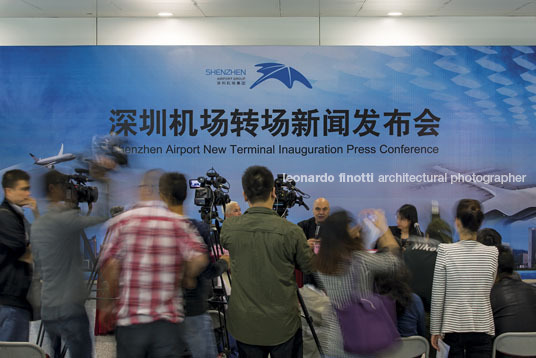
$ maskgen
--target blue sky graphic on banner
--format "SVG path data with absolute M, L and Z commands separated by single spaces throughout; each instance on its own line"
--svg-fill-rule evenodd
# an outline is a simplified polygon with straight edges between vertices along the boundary
M 17 167 L 37 174 L 47 169 L 36 165 L 28 153 L 41 157 L 55 156 L 63 143 L 65 153 L 75 153 L 79 159 L 90 157 L 92 137 L 105 135 L 112 129 L 129 141 L 125 149 L 130 152 L 131 168 L 117 173 L 106 205 L 123 205 L 135 202 L 136 177 L 142 170 L 155 167 L 183 172 L 191 179 L 204 175 L 212 166 L 231 183 L 230 196 L 244 207 L 240 179 L 245 168 L 254 164 L 266 165 L 275 173 L 285 173 L 297 180 L 297 187 L 312 196 L 306 202 L 311 206 L 315 197 L 326 196 L 334 207 L 343 207 L 354 213 L 371 206 L 385 209 L 390 224 L 394 226 L 396 209 L 406 202 L 418 206 L 421 226 L 425 228 L 430 218 L 431 200 L 438 200 L 443 218 L 452 223 L 454 203 L 465 197 L 480 199 L 488 216 L 484 225 L 495 227 L 515 249 L 527 250 L 531 228 L 536 227 L 536 167 L 533 162 L 536 119 L 536 47 L 177 47 L 83 46 L 79 47 L 0 47 L 0 169 Z M 297 206 L 290 209 L 289 220 L 296 222 L 313 214 Z M 72 172 L 82 161 L 68 161 L 55 165 L 62 172 Z M 191 217 L 199 217 L 190 192 L 187 211 Z

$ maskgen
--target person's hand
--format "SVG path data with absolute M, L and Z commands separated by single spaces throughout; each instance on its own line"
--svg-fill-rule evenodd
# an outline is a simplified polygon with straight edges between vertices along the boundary
M 308 246 L 313 250 L 314 250 L 314 248 L 315 244 L 320 242 L 320 240 L 313 238 L 309 238 L 307 241 Z
M 230 258 L 229 254 L 223 254 L 225 255 L 221 255 L 220 258 L 221 259 L 225 261 L 227 264 L 229 268 L 230 266 Z
M 116 316 L 114 310 L 114 306 L 113 301 L 114 300 L 110 299 L 111 302 L 103 304 L 99 307 L 98 314 L 98 321 L 101 327 L 102 331 L 107 332 L 111 331 L 115 328 L 116 322 Z
M 18 260 L 29 264 L 32 264 L 33 260 L 33 255 L 32 257 L 31 249 L 30 245 L 27 245 L 25 253 L 21 256 L 20 256 Z
M 432 335 L 431 338 L 431 345 L 438 351 L 440 351 L 438 342 L 441 335 Z
M 374 225 L 378 227 L 383 235 L 389 228 L 388 227 L 387 222 L 384 211 L 380 209 L 373 209 L 372 212 L 372 216 L 373 214 L 375 219 L 373 221 Z
M 39 215 L 38 209 L 37 207 L 37 203 L 36 199 L 32 197 L 28 197 L 21 202 L 21 206 L 27 207 L 30 208 L 36 217 Z

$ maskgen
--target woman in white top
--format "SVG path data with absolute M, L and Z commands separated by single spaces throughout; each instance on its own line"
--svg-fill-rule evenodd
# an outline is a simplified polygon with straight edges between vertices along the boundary
M 492 340 L 494 333 L 494 325 L 490 299 L 490 292 L 496 276 L 498 251 L 495 247 L 486 246 L 476 241 L 477 232 L 484 218 L 480 203 L 476 200 L 464 199 L 458 203 L 456 214 L 455 225 L 460 237 L 460 241 L 453 244 L 440 244 L 438 249 L 434 273 L 431 309 L 431 324 L 432 346 L 437 349 L 439 337 L 443 335 L 443 341 L 450 346 L 449 357 L 490 357 L 492 349 Z

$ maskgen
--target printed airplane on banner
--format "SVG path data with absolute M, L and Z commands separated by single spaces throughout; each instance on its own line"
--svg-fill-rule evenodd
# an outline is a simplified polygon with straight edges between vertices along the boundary
M 507 189 L 488 184 L 489 183 L 478 181 L 464 181 L 464 183 L 471 185 L 483 190 L 493 196 L 483 202 L 486 215 L 490 216 L 499 212 L 506 220 L 506 222 L 512 222 L 522 220 L 527 220 L 536 217 L 536 187 L 532 187 L 520 189 Z M 437 165 L 432 168 L 442 173 L 446 173 L 452 176 L 457 176 L 464 175 L 464 173 L 456 172 Z
M 30 155 L 34 160 L 36 165 L 47 166 L 45 167 L 49 168 L 53 169 L 55 164 L 72 160 L 73 160 L 77 157 L 74 154 L 70 153 L 63 153 L 63 152 L 64 147 L 62 143 L 59 153 L 57 155 L 45 158 L 39 158 L 35 157 L 31 152 Z

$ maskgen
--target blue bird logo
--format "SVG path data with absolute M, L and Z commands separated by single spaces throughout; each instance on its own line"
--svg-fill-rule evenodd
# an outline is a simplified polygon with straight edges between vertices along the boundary
M 276 63 L 261 63 L 254 66 L 261 67 L 256 71 L 263 74 L 256 82 L 251 85 L 250 90 L 266 80 L 273 78 L 278 80 L 285 84 L 289 89 L 292 88 L 294 81 L 300 82 L 308 88 L 312 88 L 312 86 L 308 80 L 298 71 L 292 67 L 286 66 L 282 64 Z

